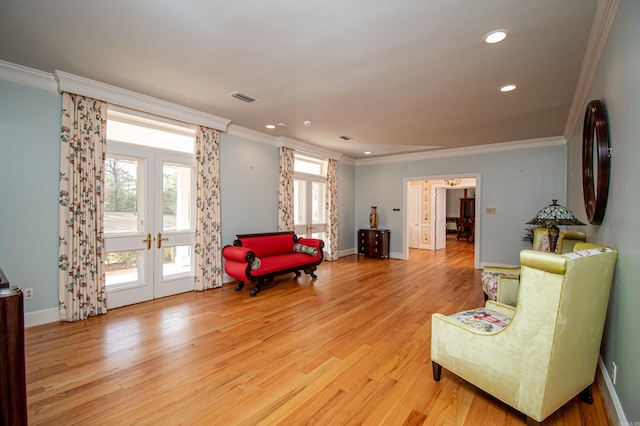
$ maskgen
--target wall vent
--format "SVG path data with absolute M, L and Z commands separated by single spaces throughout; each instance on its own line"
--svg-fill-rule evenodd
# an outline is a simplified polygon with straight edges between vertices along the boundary
M 247 103 L 251 103 L 259 101 L 259 99 L 253 97 L 238 91 L 236 91 L 229 94 L 227 95 L 235 98 L 245 102 Z
M 339 138 L 347 141 L 353 140 L 354 138 L 350 136 L 346 135 L 341 135 L 343 136 L 339 136 Z

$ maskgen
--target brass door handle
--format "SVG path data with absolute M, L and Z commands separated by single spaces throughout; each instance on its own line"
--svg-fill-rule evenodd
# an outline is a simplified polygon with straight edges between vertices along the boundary
M 145 240 L 142 240 L 143 243 L 146 243 L 147 250 L 150 250 L 151 246 L 151 234 L 149 233 L 148 232 L 147 237 Z
M 162 248 L 162 241 L 167 241 L 169 240 L 168 236 L 167 238 L 162 238 L 162 234 L 161 233 L 157 233 L 157 247 L 158 249 Z

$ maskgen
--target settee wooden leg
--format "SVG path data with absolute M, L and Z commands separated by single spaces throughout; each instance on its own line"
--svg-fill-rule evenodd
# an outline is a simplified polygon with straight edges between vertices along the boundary
M 317 269 L 316 266 L 314 266 L 310 268 L 305 270 L 305 273 L 310 275 L 313 278 L 317 278 L 317 275 L 314 273 L 316 270 Z
M 257 295 L 260 290 L 260 285 L 257 281 L 254 285 L 254 289 L 252 289 L 250 293 L 250 297 L 253 297 Z
M 238 283 L 235 288 L 235 291 L 240 291 L 242 290 L 244 286 L 244 282 L 240 281 L 238 281 Z
M 300 271 L 296 271 L 294 272 L 296 277 L 297 277 L 301 276 L 301 272 Z
M 586 388 L 581 392 L 580 391 L 579 397 L 582 401 L 588 404 L 593 404 L 594 400 L 593 401 L 592 390 L 592 385 L 590 385 Z
M 435 381 L 439 382 L 441 378 L 442 368 L 442 366 L 432 361 L 432 365 L 433 375 L 434 381 Z

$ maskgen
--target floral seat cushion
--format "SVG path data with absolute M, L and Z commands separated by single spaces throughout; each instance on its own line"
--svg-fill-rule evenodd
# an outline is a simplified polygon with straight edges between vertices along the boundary
M 519 274 L 511 274 L 499 272 L 485 272 L 483 271 L 481 275 L 481 280 L 484 293 L 488 296 L 488 300 L 497 300 L 498 284 L 499 278 L 503 276 L 508 277 L 519 278 Z
M 484 308 L 479 308 L 457 313 L 449 316 L 449 318 L 459 322 L 467 327 L 486 333 L 494 333 L 499 331 L 506 327 L 511 322 L 511 318 L 507 316 L 492 310 Z

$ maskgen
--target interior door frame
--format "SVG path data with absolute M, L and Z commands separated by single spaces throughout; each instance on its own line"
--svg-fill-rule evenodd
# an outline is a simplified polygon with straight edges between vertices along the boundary
M 406 208 L 408 204 L 408 194 L 409 182 L 414 181 L 439 180 L 461 178 L 459 179 L 471 178 L 475 178 L 475 221 L 474 246 L 474 269 L 480 269 L 479 263 L 482 232 L 480 208 L 481 208 L 481 173 L 461 173 L 455 174 L 451 174 L 407 177 L 403 178 L 403 206 L 405 206 L 405 212 L 402 216 L 402 246 L 401 259 L 405 260 L 409 260 L 408 233 L 408 209 Z

